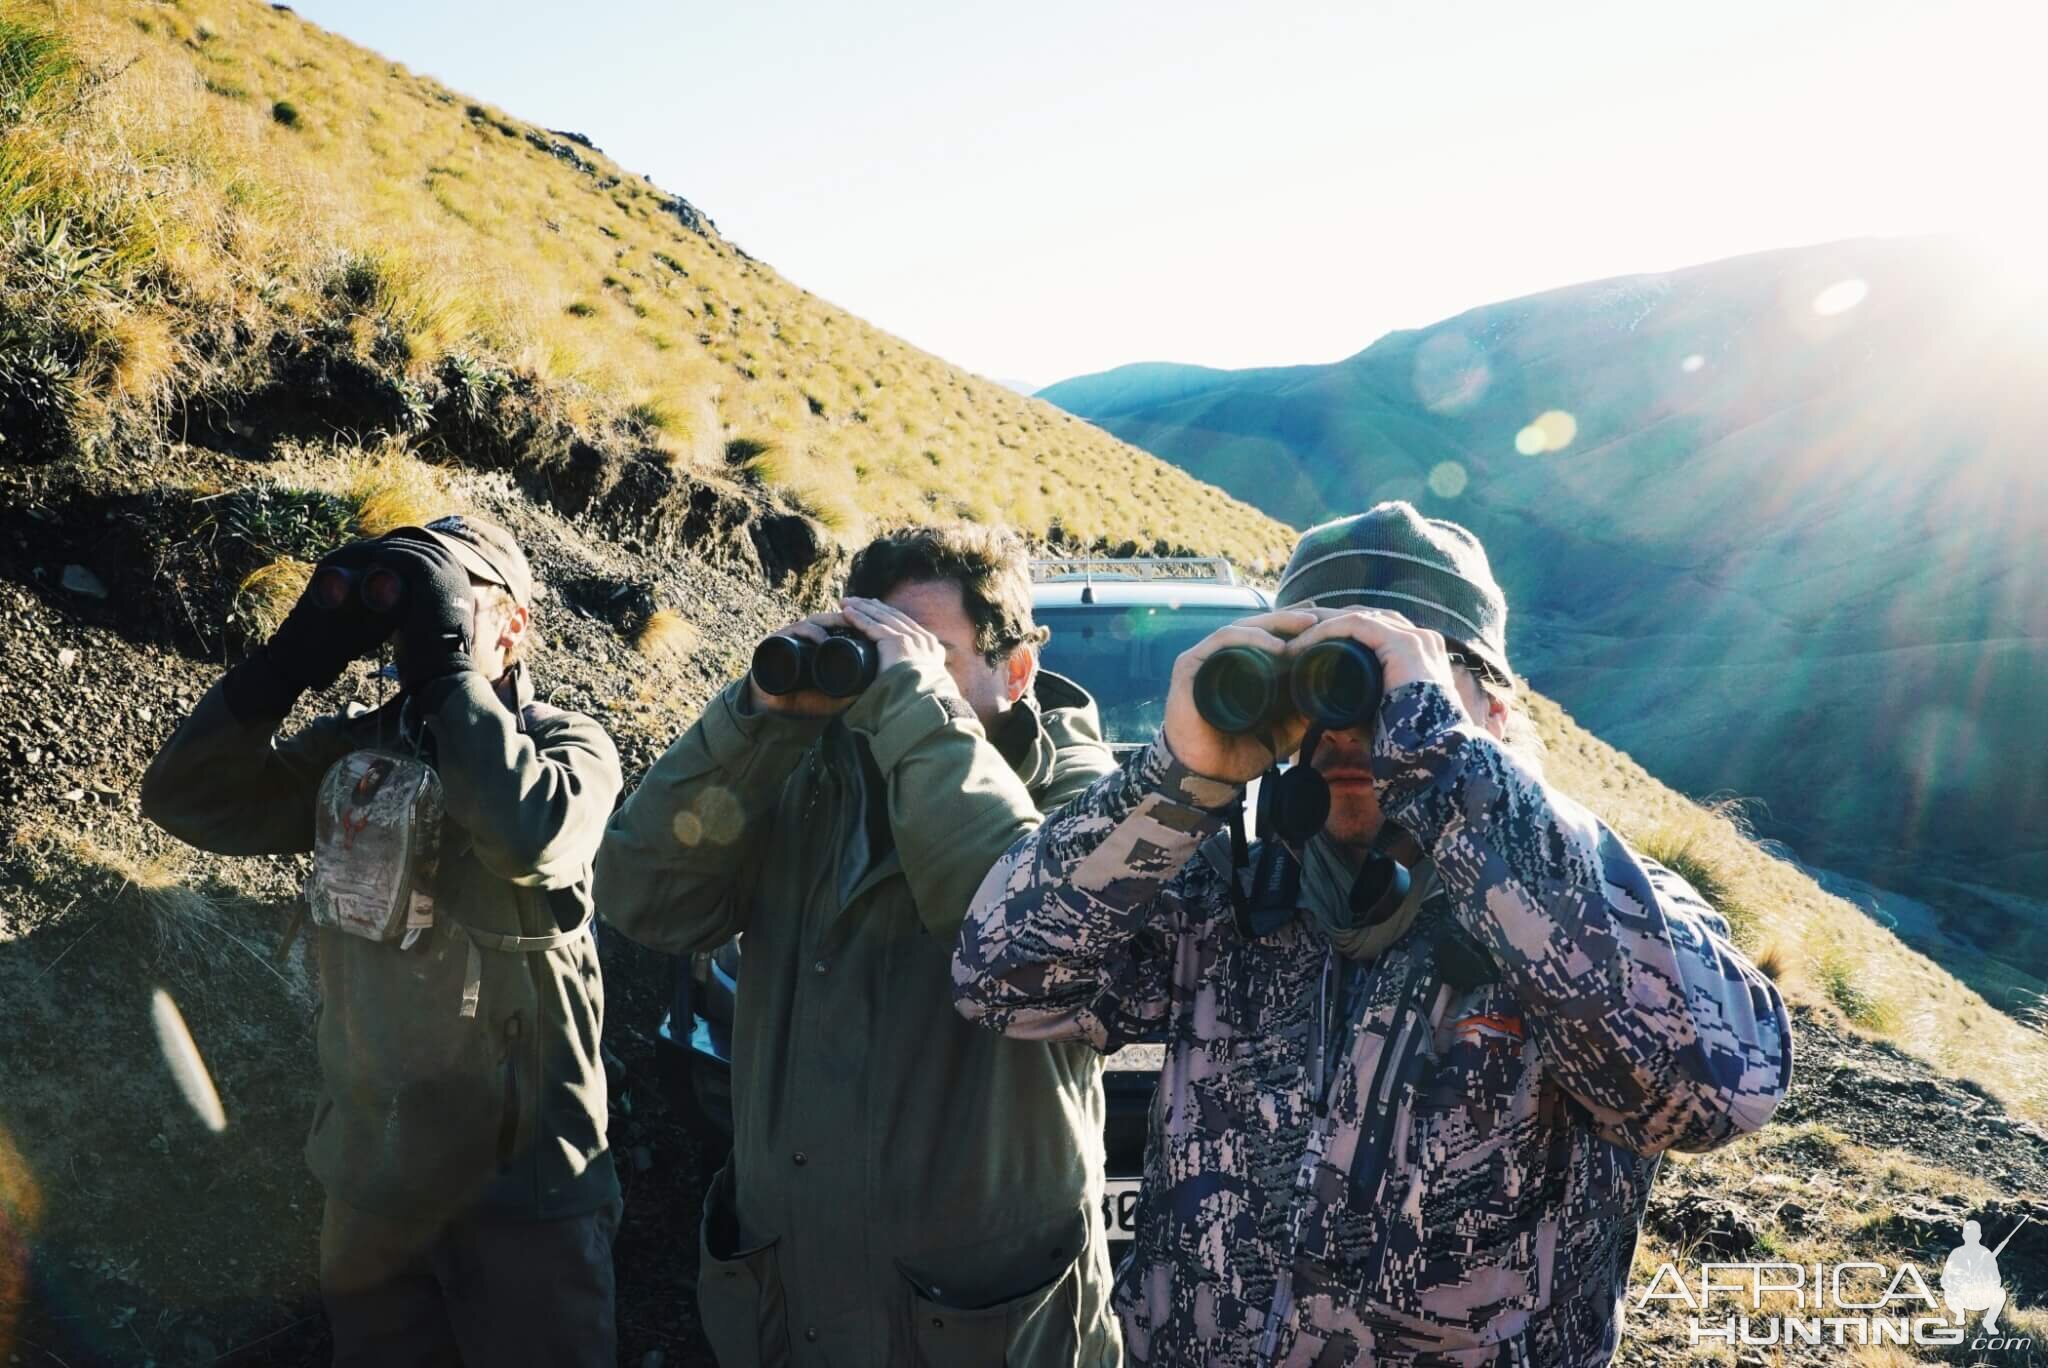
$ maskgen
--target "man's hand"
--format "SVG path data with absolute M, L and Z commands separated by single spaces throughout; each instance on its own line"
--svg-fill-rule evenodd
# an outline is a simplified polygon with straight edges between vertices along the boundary
M 836 698 L 812 688 L 782 695 L 768 694 L 754 682 L 750 671 L 748 678 L 748 693 L 753 710 L 793 717 L 829 717 L 845 711 L 856 700 L 852 697 Z M 821 612 L 789 623 L 773 634 L 797 637 L 815 644 L 825 641 L 834 630 L 846 630 L 850 625 L 845 616 L 837 612 Z
M 950 681 L 946 668 L 945 647 L 938 637 L 909 616 L 879 600 L 853 597 L 842 600 L 842 610 L 847 623 L 871 641 L 877 649 L 877 673 L 905 660 L 917 660 L 930 664 Z
M 311 580 L 286 619 L 266 643 L 265 651 L 280 677 L 299 688 L 323 689 L 333 684 L 349 661 L 373 651 L 388 633 L 361 604 L 353 600 L 332 611 L 318 599 L 315 582 Z M 338 567 L 359 576 L 367 570 L 375 544 L 366 540 L 351 543 L 325 556 L 314 569 Z
M 1297 656 L 1319 642 L 1334 639 L 1350 639 L 1373 651 L 1382 666 L 1384 690 L 1389 693 L 1403 685 L 1425 681 L 1438 684 L 1464 707 L 1449 658 L 1447 645 L 1442 633 L 1417 626 L 1397 612 L 1373 608 L 1309 609 L 1317 620 L 1313 626 L 1293 638 L 1286 646 L 1290 657 Z
M 399 616 L 397 661 L 402 688 L 413 691 L 430 682 L 480 668 L 473 650 L 478 605 L 466 570 L 445 546 L 417 529 L 399 529 L 378 540 L 376 560 L 398 571 L 405 584 L 405 600 Z
M 1204 660 L 1226 646 L 1247 646 L 1285 658 L 1290 640 L 1316 626 L 1316 614 L 1305 610 L 1286 610 L 1249 617 L 1217 630 L 1178 657 L 1172 671 L 1163 729 L 1168 746 L 1183 765 L 1206 778 L 1234 784 L 1246 784 L 1283 756 L 1298 748 L 1307 726 L 1301 717 L 1291 716 L 1277 723 L 1265 734 L 1232 735 L 1217 731 L 1202 719 L 1193 698 L 1193 681 Z

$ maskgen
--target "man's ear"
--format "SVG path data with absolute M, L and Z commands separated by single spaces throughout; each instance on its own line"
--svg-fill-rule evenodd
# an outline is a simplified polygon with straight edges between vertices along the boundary
M 1038 668 L 1038 646 L 1034 643 L 1026 642 L 1015 647 L 1008 655 L 1005 666 L 1005 694 L 1007 701 L 1013 704 L 1019 701 L 1030 688 Z
M 498 645 L 509 651 L 522 639 L 530 622 L 531 613 L 527 607 L 515 604 L 511 608 L 502 625 Z
M 1504 740 L 1509 714 L 1509 706 L 1503 698 L 1492 690 L 1482 688 L 1481 694 L 1486 706 L 1486 713 L 1480 720 L 1482 727 L 1497 740 Z

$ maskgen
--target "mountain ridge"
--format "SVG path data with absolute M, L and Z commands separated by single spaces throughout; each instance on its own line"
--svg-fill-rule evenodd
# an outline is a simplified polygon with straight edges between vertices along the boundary
M 1919 897 L 1937 894 L 1949 918 L 1982 946 L 2012 937 L 2016 965 L 2048 946 L 2048 774 L 2024 761 L 2048 714 L 2026 682 L 2048 672 L 2048 480 L 2032 453 L 2048 432 L 2048 342 L 2028 303 L 1950 238 L 1862 239 L 1757 253 L 1669 273 L 1620 276 L 1476 307 L 1424 328 L 1399 330 L 1330 365 L 1220 372 L 1154 364 L 1049 385 L 1041 395 L 1301 526 L 1400 496 L 1478 532 L 1509 592 L 1511 650 L 1520 668 L 1603 735 L 1690 792 L 1754 795 L 1763 831 L 1797 841 L 1804 857 Z M 2025 918 L 1972 892 L 1983 881 L 2039 906 Z

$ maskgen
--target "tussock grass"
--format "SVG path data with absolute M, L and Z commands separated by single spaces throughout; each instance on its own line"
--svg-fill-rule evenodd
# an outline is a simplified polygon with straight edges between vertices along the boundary
M 633 637 L 633 645 L 642 654 L 655 660 L 673 660 L 687 656 L 695 647 L 699 638 L 698 630 L 687 620 L 673 610 L 661 609 L 649 615 Z
M 1821 889 L 1810 876 L 1749 838 L 1728 807 L 1701 806 L 1660 785 L 1637 764 L 1581 729 L 1556 703 L 1532 693 L 1528 707 L 1544 744 L 1546 774 L 1638 846 L 1716 890 L 1708 899 L 1730 910 L 1737 942 L 1749 953 L 1768 958 L 1787 1000 L 1812 1005 L 1856 1029 L 1888 1038 L 1947 1074 L 1976 1082 L 2017 1114 L 2048 1122 L 2048 1036 L 2007 1015 L 1852 904 Z
M 142 945 L 162 979 L 178 987 L 180 997 L 203 998 L 243 971 L 278 973 L 239 931 L 231 895 L 218 894 L 201 885 L 189 856 L 145 850 L 128 839 L 66 824 L 47 813 L 30 819 L 13 832 L 9 854 L 40 881 L 70 893 L 81 927 L 77 947 L 98 943 L 97 953 L 132 953 L 127 947 Z
M 472 101 L 257 0 L 220 0 L 200 19 L 176 6 L 73 0 L 53 10 L 0 0 L 0 220 L 43 225 L 0 250 L 0 357 L 0 428 L 14 441 L 35 422 L 90 445 L 131 421 L 151 422 L 202 387 L 216 404 L 249 377 L 219 373 L 218 357 L 259 365 L 271 342 L 343 345 L 404 392 L 405 410 L 386 430 L 418 436 L 455 413 L 489 414 L 488 397 L 458 390 L 453 406 L 436 407 L 454 360 L 522 391 L 527 410 L 563 414 L 586 440 L 626 436 L 711 479 L 750 479 L 850 538 L 873 523 L 969 516 L 1009 520 L 1042 537 L 1056 517 L 1073 544 L 1225 553 L 1252 570 L 1275 568 L 1290 546 L 1286 528 L 1076 419 L 953 368 L 800 290 L 723 238 L 695 208 L 583 146 Z M 729 433 L 747 433 L 785 458 L 753 465 L 720 459 Z
M 293 558 L 284 558 L 263 564 L 243 578 L 236 588 L 232 611 L 252 639 L 266 638 L 279 627 L 303 594 L 311 579 L 314 563 Z
M 352 507 L 351 530 L 354 537 L 377 537 L 401 527 L 417 527 L 447 513 L 461 511 L 462 505 L 437 470 L 405 452 L 402 447 L 392 443 L 373 453 L 357 456 L 343 463 L 339 487 L 342 498 Z

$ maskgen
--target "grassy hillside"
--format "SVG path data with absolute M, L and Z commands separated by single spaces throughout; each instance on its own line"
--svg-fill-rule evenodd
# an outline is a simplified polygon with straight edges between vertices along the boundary
M 69 0 L 59 6 L 0 1 L 0 460 L 61 445 L 102 448 L 157 431 L 236 438 L 271 429 L 385 431 L 456 459 L 570 471 L 593 450 L 617 460 L 658 459 L 682 479 L 764 489 L 793 503 L 846 541 L 880 520 L 966 516 L 1083 542 L 1200 549 L 1258 567 L 1285 553 L 1280 525 L 1050 407 L 949 366 L 808 294 L 721 237 L 702 210 L 619 167 L 575 135 L 550 132 L 462 96 L 259 0 Z
M 1559 705 L 1535 695 L 1531 708 L 1546 749 L 1546 773 L 1567 792 L 1580 799 L 1637 845 L 1692 879 L 1731 920 L 1739 943 L 1774 977 L 1789 1000 L 1849 1029 L 1893 1042 L 1951 1077 L 1970 1079 L 2020 1114 L 2048 1124 L 2048 1037 L 2038 1016 L 2028 1023 L 1999 1010 L 1954 974 L 1876 923 L 1858 906 L 1826 892 L 1798 867 L 1774 854 L 1747 833 L 1739 809 L 1702 805 L 1661 784 L 1630 758 L 1581 727 Z

